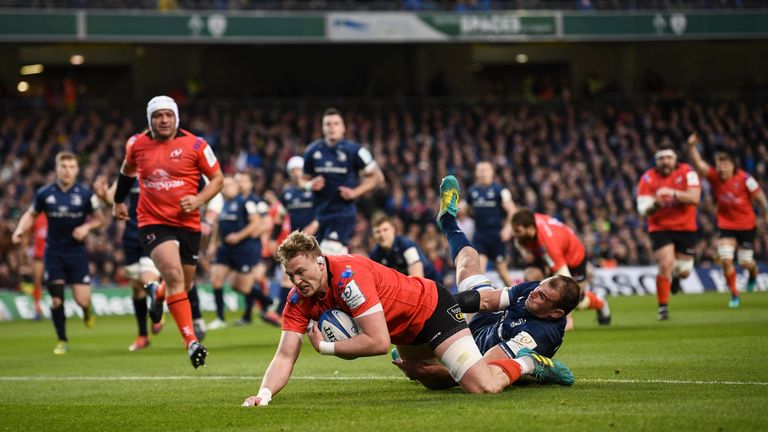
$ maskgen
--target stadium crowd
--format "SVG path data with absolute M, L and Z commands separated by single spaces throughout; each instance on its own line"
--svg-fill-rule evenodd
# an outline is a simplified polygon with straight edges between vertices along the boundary
M 653 155 L 659 145 L 670 142 L 675 145 L 682 161 L 687 161 L 686 137 L 695 129 L 701 138 L 704 157 L 710 157 L 715 145 L 727 146 L 737 157 L 737 163 L 764 185 L 768 177 L 768 114 L 764 106 L 750 106 L 744 101 L 708 101 L 678 100 L 671 102 L 575 105 L 561 102 L 545 106 L 505 106 L 498 103 L 345 110 L 346 137 L 368 147 L 387 178 L 387 186 L 361 202 L 351 252 L 365 254 L 373 246 L 370 219 L 378 209 L 392 216 L 398 231 L 417 241 L 440 271 L 449 265 L 447 245 L 434 224 L 438 200 L 435 187 L 445 175 L 454 174 L 465 188 L 473 182 L 474 165 L 481 160 L 491 160 L 497 171 L 497 181 L 509 188 L 517 205 L 558 217 L 578 232 L 593 263 L 606 266 L 652 264 L 651 244 L 635 205 L 635 188 L 640 175 L 653 164 Z M 80 156 L 81 180 L 89 186 L 100 173 L 115 179 L 128 136 L 141 128 L 130 113 L 106 110 L 68 114 L 52 110 L 31 115 L 6 113 L 0 122 L 0 288 L 14 288 L 28 272 L 20 249 L 12 247 L 10 235 L 22 213 L 28 208 L 37 188 L 52 180 L 53 159 L 58 151 L 68 149 Z M 245 170 L 253 176 L 256 194 L 282 190 L 289 180 L 284 168 L 289 157 L 303 153 L 307 145 L 322 134 L 320 123 L 322 108 L 233 108 L 215 104 L 191 104 L 182 108 L 182 127 L 204 137 L 215 151 L 226 174 Z M 87 245 L 95 285 L 126 282 L 119 269 L 123 261 L 118 223 L 110 222 L 107 227 L 90 236 Z M 696 250 L 696 263 L 710 263 L 716 261 L 715 205 L 705 182 L 698 217 L 700 238 Z M 758 262 L 768 259 L 768 228 L 760 217 L 754 251 Z M 519 258 L 513 254 L 512 268 L 520 266 Z

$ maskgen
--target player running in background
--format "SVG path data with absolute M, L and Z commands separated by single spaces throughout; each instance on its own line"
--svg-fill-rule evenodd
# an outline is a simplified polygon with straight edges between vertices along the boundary
M 274 326 L 279 326 L 279 315 L 272 308 L 274 301 L 270 295 L 267 275 L 271 254 L 274 232 L 279 229 L 278 220 L 282 211 L 277 199 L 271 191 L 265 191 L 263 200 L 253 192 L 254 186 L 251 176 L 246 173 L 236 173 L 235 182 L 240 186 L 240 193 L 243 198 L 258 203 L 257 207 L 261 219 L 260 234 L 256 239 L 258 250 L 259 260 L 255 266 L 253 278 L 253 287 L 245 297 L 245 305 L 242 317 L 235 322 L 236 326 L 250 325 L 252 321 L 253 306 L 257 301 L 261 306 L 260 319 Z
M 483 273 L 478 253 L 456 222 L 457 207 L 449 201 L 439 219 L 441 229 L 449 240 L 451 255 L 456 265 L 459 290 L 456 299 L 467 319 L 476 344 L 487 360 L 526 357 L 534 351 L 548 357 L 553 357 L 562 343 L 568 314 L 578 302 L 581 289 L 573 278 L 562 275 L 556 275 L 540 282 L 526 282 L 516 286 L 500 289 L 493 288 L 489 279 Z M 393 363 L 404 371 L 409 378 L 417 380 L 427 387 L 433 389 L 447 388 L 454 385 L 446 368 L 442 365 L 420 361 L 402 360 L 397 351 L 393 349 Z M 452 175 L 444 179 L 440 189 L 442 193 L 458 192 L 458 183 Z M 562 364 L 554 361 L 553 368 L 565 368 Z M 536 377 L 547 382 L 546 377 Z M 545 370 L 539 368 L 539 375 Z M 533 376 L 538 371 L 534 367 Z M 559 384 L 569 384 L 564 380 Z
M 313 193 L 309 188 L 300 187 L 303 176 L 304 159 L 300 156 L 293 156 L 287 162 L 286 169 L 289 175 L 290 183 L 282 192 L 279 199 L 287 213 L 290 226 L 288 232 L 301 231 L 313 235 L 317 232 L 318 225 L 315 216 Z M 279 298 L 280 302 L 277 309 L 277 314 L 282 314 L 287 298 L 288 293 L 292 286 L 288 278 L 277 265 L 276 273 L 278 273 L 281 289 Z M 275 244 L 275 252 L 279 244 Z M 305 183 L 308 187 L 311 183 Z
M 356 220 L 356 200 L 370 191 L 384 184 L 384 176 L 369 150 L 354 142 L 344 139 L 345 127 L 341 114 L 338 110 L 331 108 L 324 112 L 322 122 L 324 138 L 315 141 L 309 145 L 304 154 L 304 173 L 309 185 L 301 184 L 314 192 L 314 205 L 319 226 L 317 233 L 323 252 L 332 255 L 347 253 L 349 242 L 353 234 Z
M 54 354 L 61 355 L 68 353 L 68 340 L 66 334 L 66 318 L 64 306 L 64 284 L 71 284 L 75 302 L 82 308 L 86 327 L 91 328 L 95 325 L 95 316 L 91 309 L 91 289 L 87 255 L 84 243 L 90 231 L 101 228 L 104 224 L 104 217 L 98 210 L 98 200 L 89 189 L 77 182 L 79 167 L 76 157 L 72 152 L 64 151 L 56 154 L 56 182 L 40 188 L 36 193 L 34 203 L 22 216 L 11 240 L 17 245 L 21 240 L 22 236 L 33 226 L 35 217 L 40 213 L 46 213 L 48 220 L 47 243 L 44 256 L 45 280 L 52 300 L 51 315 L 58 339 L 58 343 L 53 350 Z
M 224 203 L 209 245 L 209 256 L 216 256 L 210 270 L 211 280 L 216 306 L 216 319 L 208 324 L 208 328 L 214 330 L 226 327 L 223 288 L 224 282 L 232 271 L 236 272 L 233 288 L 245 295 L 250 300 L 252 290 L 261 290 L 261 285 L 254 285 L 256 267 L 261 257 L 261 248 L 260 237 L 265 228 L 262 217 L 267 211 L 267 205 L 262 201 L 257 201 L 253 195 L 242 196 L 234 177 L 228 176 L 224 178 L 222 192 Z
M 124 202 L 137 176 L 139 180 L 140 190 L 137 212 L 140 238 L 143 248 L 148 253 L 159 270 L 167 289 L 165 300 L 183 338 L 191 361 L 195 368 L 205 364 L 207 351 L 194 334 L 191 308 L 186 292 L 193 286 L 200 240 L 200 207 L 221 190 L 223 178 L 218 161 L 212 150 L 203 139 L 179 128 L 180 120 L 176 103 L 168 96 L 157 96 L 149 101 L 146 112 L 149 125 L 149 132 L 136 135 L 128 141 L 115 192 L 114 214 L 120 219 L 128 220 L 128 211 Z M 198 193 L 200 174 L 205 176 L 211 181 Z M 154 296 L 154 290 L 150 287 L 149 294 Z
M 138 221 L 136 212 L 139 198 L 139 185 L 136 181 L 130 191 L 128 208 L 129 218 L 124 224 L 122 237 L 125 265 L 124 271 L 130 282 L 132 293 L 132 301 L 138 329 L 138 334 L 135 340 L 129 345 L 128 350 L 133 352 L 146 348 L 150 345 L 149 335 L 147 325 L 148 310 L 145 286 L 150 283 L 158 281 L 160 274 L 149 256 L 143 252 L 139 239 Z M 109 206 L 113 206 L 116 183 L 109 187 L 105 178 L 100 175 L 94 183 L 94 193 Z M 152 322 L 152 335 L 160 332 L 164 325 L 164 318 L 156 323 Z
M 423 277 L 439 283 L 438 275 L 433 264 L 428 259 L 425 254 L 415 242 L 404 236 L 396 235 L 396 230 L 390 219 L 384 213 L 379 213 L 372 218 L 371 224 L 373 232 L 373 237 L 377 244 L 369 253 L 369 259 L 396 270 L 406 275 Z
M 582 295 L 577 309 L 582 310 L 591 309 L 596 311 L 598 323 L 602 325 L 609 325 L 611 321 L 611 315 L 607 300 L 601 298 L 591 291 L 585 289 L 588 282 L 588 263 L 584 246 L 576 234 L 566 225 L 556 218 L 546 215 L 532 212 L 528 209 L 520 209 L 514 214 L 510 225 L 514 234 L 516 247 L 529 263 L 529 267 L 525 271 L 525 281 L 540 280 L 546 277 L 558 274 L 573 277 L 581 288 Z M 568 330 L 573 327 L 570 316 Z
M 641 216 L 646 216 L 648 220 L 648 229 L 654 252 L 654 258 L 658 265 L 658 274 L 656 280 L 659 320 L 668 320 L 668 306 L 673 277 L 685 279 L 693 271 L 694 249 L 697 237 L 696 208 L 701 197 L 700 181 L 698 176 L 690 165 L 677 162 L 677 156 L 671 145 L 661 145 L 655 155 L 655 167 L 648 170 L 642 175 L 637 188 L 637 209 Z
M 495 174 L 493 165 L 487 161 L 477 163 L 475 170 L 475 184 L 468 189 L 465 199 L 471 210 L 472 216 L 477 223 L 475 233 L 472 241 L 480 257 L 480 267 L 485 270 L 489 259 L 493 260 L 494 266 L 505 286 L 512 286 L 512 280 L 508 271 L 506 246 L 512 235 L 510 223 L 516 208 L 510 190 L 494 181 Z
M 698 150 L 699 138 L 693 133 L 688 139 L 689 153 L 694 167 L 699 175 L 706 178 L 710 184 L 717 203 L 717 225 L 720 235 L 717 244 L 718 253 L 727 285 L 731 293 L 729 307 L 736 308 L 740 306 L 740 297 L 736 282 L 736 270 L 734 264 L 734 255 L 738 247 L 738 263 L 750 272 L 746 291 L 753 291 L 756 284 L 757 265 L 754 259 L 753 243 L 756 236 L 756 216 L 752 203 L 756 203 L 760 208 L 768 224 L 768 201 L 756 179 L 743 170 L 736 168 L 736 163 L 732 154 L 724 148 L 716 148 L 714 153 L 715 167 L 710 166 L 702 157 Z

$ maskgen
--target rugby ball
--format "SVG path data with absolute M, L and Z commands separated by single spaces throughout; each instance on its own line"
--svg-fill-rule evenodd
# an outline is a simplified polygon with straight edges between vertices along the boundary
M 360 334 L 359 327 L 352 317 L 343 311 L 336 309 L 328 309 L 319 317 L 318 326 L 323 335 L 325 341 L 330 342 L 335 342 L 352 338 Z

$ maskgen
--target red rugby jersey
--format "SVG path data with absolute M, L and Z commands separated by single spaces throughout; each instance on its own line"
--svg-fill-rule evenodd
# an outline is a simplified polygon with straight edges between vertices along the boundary
M 697 228 L 696 217 L 696 204 L 683 204 L 671 198 L 661 208 L 652 215 L 648 216 L 648 232 L 667 231 L 690 231 L 695 232 Z M 681 191 L 685 191 L 689 188 L 700 188 L 699 177 L 689 164 L 681 163 L 666 177 L 662 176 L 655 168 L 648 169 L 641 177 L 638 187 L 638 196 L 646 196 L 655 197 L 656 191 L 662 187 L 667 187 Z
M 371 309 L 380 304 L 384 312 L 392 343 L 404 345 L 411 343 L 422 329 L 425 323 L 434 313 L 437 303 L 437 289 L 434 281 L 422 278 L 407 276 L 373 261 L 366 257 L 353 255 L 326 256 L 330 274 L 328 290 L 321 296 L 303 297 L 295 287 L 290 291 L 283 315 L 283 330 L 304 333 L 311 318 L 316 321 L 325 310 L 335 308 L 345 311 L 353 317 L 359 317 L 378 309 Z
M 753 195 L 761 189 L 758 183 L 751 175 L 738 168 L 728 180 L 722 180 L 714 167 L 710 167 L 706 177 L 710 183 L 717 202 L 717 225 L 719 229 L 736 230 L 750 230 L 756 228 L 756 217 L 751 200 Z
M 518 243 L 534 256 L 542 259 L 553 272 L 565 265 L 569 268 L 576 268 L 585 259 L 585 248 L 572 229 L 556 218 L 544 214 L 534 213 L 537 234 L 535 239 Z
M 34 246 L 33 245 L 34 257 L 38 259 L 43 259 L 45 250 L 48 226 L 47 216 L 45 212 L 40 212 L 36 217 L 33 224 L 33 229 L 32 233 Z
M 219 170 L 219 164 L 215 155 L 203 138 L 198 137 L 180 128 L 175 138 L 164 142 L 153 140 L 149 133 L 135 135 L 129 139 L 126 145 L 126 160 L 137 167 L 140 190 L 137 211 L 139 227 L 156 224 L 180 227 L 200 232 L 200 211 L 185 212 L 180 205 L 182 196 L 198 194 L 201 173 L 210 178 Z

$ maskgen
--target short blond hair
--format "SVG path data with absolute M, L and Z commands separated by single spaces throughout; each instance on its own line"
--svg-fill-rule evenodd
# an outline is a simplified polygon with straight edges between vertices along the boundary
M 320 246 L 315 237 L 297 230 L 292 232 L 282 243 L 278 249 L 277 254 L 278 260 L 284 268 L 289 261 L 297 256 L 303 255 L 310 259 L 322 256 L 322 252 Z
M 77 158 L 75 154 L 73 152 L 69 151 L 60 151 L 55 157 L 55 161 L 57 165 L 61 162 L 67 160 L 73 160 L 77 163 Z

